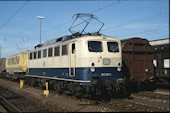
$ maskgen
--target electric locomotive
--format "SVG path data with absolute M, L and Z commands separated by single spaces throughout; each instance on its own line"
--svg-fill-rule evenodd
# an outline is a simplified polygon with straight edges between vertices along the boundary
M 72 24 L 70 30 L 73 34 L 54 39 L 43 44 L 40 44 L 35 47 L 35 49 L 29 52 L 28 67 L 26 78 L 26 82 L 30 83 L 33 85 L 38 85 L 42 86 L 47 80 L 49 83 L 50 89 L 54 89 L 61 93 L 64 92 L 75 95 L 79 97 L 83 97 L 82 96 L 90 98 L 97 97 L 112 97 L 114 93 L 120 93 L 125 94 L 125 77 L 122 73 L 121 69 L 122 65 L 122 58 L 121 41 L 115 37 L 107 36 L 103 35 L 99 33 L 104 24 L 102 22 L 102 26 L 97 32 L 93 33 L 84 33 L 85 29 L 92 19 L 94 19 L 101 23 L 94 15 L 90 14 L 77 14 L 75 19 L 80 18 L 86 23 L 85 28 L 80 32 L 72 32 L 72 30 L 76 25 Z

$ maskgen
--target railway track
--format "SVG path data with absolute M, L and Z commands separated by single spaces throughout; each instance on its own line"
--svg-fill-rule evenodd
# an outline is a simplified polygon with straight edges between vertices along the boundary
M 146 91 L 142 91 L 144 92 L 137 93 L 133 93 L 132 96 L 134 98 L 119 98 L 111 99 L 111 101 L 104 101 L 98 102 L 87 99 L 85 99 L 77 100 L 79 105 L 82 105 L 87 106 L 92 109 L 95 109 L 96 111 L 105 112 L 140 112 L 170 112 L 170 107 L 169 109 L 170 104 L 169 99 L 169 95 L 163 94 L 158 94 L 154 92 Z M 74 97 L 70 97 L 68 98 L 77 99 Z M 65 96 L 67 96 L 66 94 Z
M 170 87 L 170 83 L 157 83 L 155 84 L 156 88 L 169 89 Z
M 134 98 L 129 99 L 127 98 L 115 99 L 117 98 L 110 100 L 112 101 L 103 101 L 98 104 L 99 105 L 95 105 L 94 102 L 86 100 L 85 100 L 80 103 L 89 104 L 89 108 L 90 107 L 97 110 L 104 112 L 135 112 L 133 111 L 140 112 L 170 112 L 170 105 L 169 98 L 170 100 L 170 95 L 167 95 L 168 91 L 165 93 L 161 93 L 147 91 L 143 91 L 138 93 L 133 93 L 132 96 Z
M 168 112 L 170 111 L 169 107 L 170 105 L 168 92 L 167 91 L 161 92 L 161 90 L 157 90 L 153 92 L 147 91 L 143 91 L 138 93 L 134 93 L 132 94 L 133 98 L 132 99 L 124 98 L 116 98 L 109 101 L 104 101 L 98 102 L 91 100 L 83 98 L 84 99 L 78 99 L 74 96 L 72 96 L 65 94 L 60 95 L 54 91 L 50 91 L 50 94 L 48 98 L 45 98 L 44 102 L 49 104 L 50 105 L 50 109 L 55 109 L 52 111 L 60 111 L 62 110 L 57 110 L 57 106 L 63 107 L 64 109 L 64 111 L 83 112 L 91 112 L 89 111 L 98 112 L 143 112 Z M 26 93 L 23 94 L 35 95 L 37 99 L 37 100 L 42 98 L 42 90 L 39 88 L 26 87 L 25 85 L 25 88 L 21 90 Z M 5 81 L 1 80 L 1 83 L 5 82 L 6 84 L 14 86 L 15 83 L 16 85 L 18 84 L 10 81 Z M 36 110 L 30 110 L 34 112 Z M 156 92 L 160 91 L 159 92 L 159 93 Z M 1 91 L 0 93 L 1 95 Z
M 0 112 L 20 112 L 18 113 L 23 112 L 19 109 L 9 101 L 3 97 L 1 95 L 0 98 L 0 103 L 1 107 L 0 108 Z
M 170 96 L 170 91 L 168 91 L 156 90 L 152 92 L 150 91 L 144 91 L 134 94 L 134 96 L 139 96 L 146 97 L 150 99 L 156 99 L 165 100 L 169 100 Z
M 0 100 L 1 106 L 5 109 L 7 110 L 5 111 L 12 112 L 48 112 L 49 110 L 35 103 L 20 95 L 5 88 L 0 86 L 0 98 L 1 102 Z

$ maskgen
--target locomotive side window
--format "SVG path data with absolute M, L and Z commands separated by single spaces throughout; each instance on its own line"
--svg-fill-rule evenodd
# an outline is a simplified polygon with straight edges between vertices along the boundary
M 31 61 L 32 59 L 32 53 L 30 53 L 29 58 Z
M 41 51 L 42 50 L 38 51 L 38 59 L 41 58 Z
M 47 55 L 47 49 L 44 49 L 43 52 L 43 57 L 44 59 Z
M 119 47 L 117 42 L 107 42 L 108 50 L 110 52 L 119 52 Z
M 37 56 L 37 52 L 35 50 L 34 54 L 34 58 L 35 60 Z
M 102 52 L 103 51 L 102 48 L 102 42 L 98 41 L 89 41 L 88 44 L 88 50 L 91 52 Z
M 53 55 L 53 48 L 49 48 L 48 51 L 48 57 L 52 57 Z
M 67 49 L 67 45 L 63 45 L 62 48 L 62 55 L 67 55 L 68 54 Z
M 55 47 L 54 54 L 54 56 L 59 56 L 60 54 L 60 47 Z
M 75 52 L 75 44 L 72 44 L 72 54 L 76 53 Z

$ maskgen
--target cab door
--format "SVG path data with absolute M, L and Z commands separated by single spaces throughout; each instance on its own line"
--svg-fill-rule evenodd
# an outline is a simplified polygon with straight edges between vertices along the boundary
M 76 66 L 76 44 L 77 43 L 73 42 L 69 44 L 69 75 L 72 77 L 74 77 L 76 74 L 75 70 Z

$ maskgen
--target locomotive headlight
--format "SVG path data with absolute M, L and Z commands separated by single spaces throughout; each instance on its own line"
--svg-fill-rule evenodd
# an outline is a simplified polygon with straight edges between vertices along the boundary
M 119 71 L 120 73 L 121 69 L 121 63 L 118 63 L 117 71 Z
M 95 67 L 91 67 L 90 70 L 91 72 L 95 72 Z
M 117 70 L 118 71 L 120 72 L 121 71 L 121 67 L 118 67 Z
M 94 72 L 95 70 L 95 66 L 94 68 L 95 64 L 96 63 L 92 63 L 91 65 L 92 67 L 90 69 L 91 72 Z

